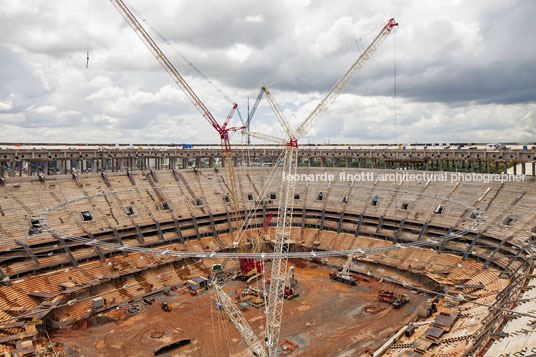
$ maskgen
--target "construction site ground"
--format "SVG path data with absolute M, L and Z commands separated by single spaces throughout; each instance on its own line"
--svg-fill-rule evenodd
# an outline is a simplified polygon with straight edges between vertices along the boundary
M 295 291 L 300 294 L 296 299 L 285 301 L 284 312 L 280 339 L 288 338 L 299 346 L 289 354 L 293 356 L 352 356 L 367 355 L 365 351 L 372 351 L 379 347 L 393 334 L 415 316 L 417 308 L 427 297 L 369 277 L 359 281 L 355 287 L 328 279 L 329 268 L 300 260 L 290 262 L 295 268 L 295 277 L 298 282 Z M 125 307 L 106 312 L 102 316 L 51 332 L 50 337 L 55 343 L 57 349 L 69 350 L 72 356 L 153 356 L 155 351 L 176 342 L 176 347 L 163 352 L 160 356 L 251 356 L 250 352 L 238 332 L 223 311 L 219 311 L 215 299 L 210 290 L 191 296 L 186 288 L 172 291 L 170 295 L 158 295 L 151 305 L 136 302 L 137 308 Z M 245 306 L 247 298 L 238 301 L 237 297 L 242 289 L 248 288 L 245 282 L 235 280 L 225 285 L 224 289 L 237 303 L 245 317 L 261 341 L 263 341 L 265 328 L 264 307 Z M 399 309 L 378 301 L 377 294 L 380 289 L 392 290 L 396 293 L 407 293 L 411 301 Z M 161 307 L 161 301 L 166 301 L 172 308 L 172 312 L 164 312 Z M 249 286 L 260 287 L 260 281 Z

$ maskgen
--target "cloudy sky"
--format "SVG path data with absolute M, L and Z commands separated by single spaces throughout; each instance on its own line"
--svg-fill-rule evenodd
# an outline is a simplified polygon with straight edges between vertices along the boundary
M 238 103 L 245 118 L 248 96 L 252 104 L 262 85 L 267 85 L 294 127 L 304 119 L 390 18 L 394 16 L 400 25 L 356 76 L 348 87 L 302 142 L 324 143 L 396 142 L 425 142 L 536 141 L 536 2 L 528 0 L 437 1 L 415 0 L 367 1 L 341 0 L 335 1 L 291 0 L 255 1 L 125 0 L 148 28 L 149 32 L 197 94 L 220 121 L 232 107 L 227 99 L 180 58 L 175 49 L 188 58 L 230 98 Z M 30 0 L 26 1 L 0 0 L 0 142 L 217 143 L 218 137 L 142 43 L 108 0 Z M 252 131 L 284 136 L 264 98 L 253 120 Z M 241 134 L 236 134 L 233 142 L 242 142 Z M 86 69 L 86 51 L 91 59 Z M 154 30 L 171 42 L 171 47 Z M 235 114 L 234 124 L 240 124 Z

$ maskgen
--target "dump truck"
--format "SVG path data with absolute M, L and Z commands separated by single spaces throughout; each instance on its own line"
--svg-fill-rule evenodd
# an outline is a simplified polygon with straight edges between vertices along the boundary
M 399 308 L 409 302 L 409 296 L 406 294 L 400 294 L 396 297 L 395 297 L 391 303 L 391 304 L 393 307 L 394 308 Z

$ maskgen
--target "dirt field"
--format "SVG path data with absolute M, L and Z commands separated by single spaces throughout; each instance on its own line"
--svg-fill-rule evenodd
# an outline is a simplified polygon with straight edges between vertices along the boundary
M 281 339 L 288 338 L 300 346 L 289 355 L 296 356 L 356 356 L 368 348 L 372 350 L 380 346 L 386 339 L 414 316 L 416 308 L 426 297 L 388 284 L 375 281 L 359 281 L 356 287 L 329 280 L 329 269 L 297 260 L 295 264 L 295 277 L 298 282 L 296 290 L 301 296 L 285 303 Z M 152 356 L 157 349 L 177 341 L 190 341 L 186 344 L 160 356 L 252 356 L 236 329 L 224 313 L 218 310 L 209 290 L 195 296 L 173 292 L 170 296 L 159 295 L 152 305 L 138 304 L 143 310 L 125 320 L 118 320 L 126 314 L 122 309 L 107 313 L 108 317 L 99 322 L 113 321 L 100 325 L 90 322 L 78 324 L 77 330 L 71 328 L 52 331 L 51 338 L 83 356 Z M 377 293 L 381 288 L 409 294 L 411 302 L 397 310 L 386 304 L 378 302 Z M 264 308 L 256 308 L 249 306 L 241 307 L 244 315 L 262 342 L 264 338 Z M 224 287 L 234 300 L 239 291 L 247 286 L 244 282 L 234 281 Z M 165 312 L 159 307 L 163 299 L 172 306 L 172 312 Z

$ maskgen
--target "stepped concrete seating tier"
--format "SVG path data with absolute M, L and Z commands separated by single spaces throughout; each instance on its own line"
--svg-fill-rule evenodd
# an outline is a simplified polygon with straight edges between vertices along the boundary
M 499 340 L 492 344 L 487 353 L 490 356 L 498 356 L 503 357 L 531 355 L 536 353 L 536 346 L 534 342 L 536 339 L 536 331 L 534 327 L 534 319 L 526 316 L 522 316 L 509 319 L 502 330 L 507 335 Z M 526 284 L 526 291 L 522 292 L 519 299 L 520 303 L 512 310 L 534 315 L 536 314 L 536 307 L 533 302 L 536 301 L 536 278 L 529 278 Z
M 74 267 L 58 239 L 49 232 L 30 234 L 31 222 L 47 209 L 61 205 L 47 215 L 48 223 L 62 234 L 84 235 L 89 232 L 112 243 L 118 243 L 111 231 L 116 228 L 124 244 L 134 246 L 140 243 L 133 227 L 137 223 L 144 235 L 144 244 L 161 248 L 188 251 L 214 251 L 232 247 L 233 237 L 228 231 L 227 213 L 231 208 L 225 198 L 227 190 L 224 170 L 203 169 L 178 171 L 132 172 L 134 186 L 125 173 L 107 173 L 108 185 L 100 174 L 79 174 L 81 187 L 68 175 L 59 175 L 47 178 L 44 183 L 35 178 L 9 178 L 0 189 L 0 267 L 5 274 L 16 275 L 20 272 L 35 270 L 35 274 L 22 280 L 13 279 L 10 285 L 0 287 L 0 320 L 9 319 L 39 306 L 41 300 L 27 296 L 34 290 L 56 294 L 62 297 L 62 305 L 52 310 L 52 319 L 58 323 L 87 316 L 91 300 L 80 300 L 68 305 L 63 305 L 78 292 L 64 295 L 58 284 L 68 281 L 80 286 L 101 276 L 124 273 L 120 286 L 114 278 L 84 288 L 118 303 L 128 301 L 147 292 L 182 282 L 186 276 L 166 263 L 170 258 L 131 253 L 126 256 L 110 248 L 100 248 L 107 260 L 99 261 L 96 248 L 66 240 L 72 255 L 81 265 Z M 493 264 L 483 271 L 483 260 L 494 254 L 492 262 L 504 267 L 510 264 L 509 272 L 514 272 L 526 257 L 519 253 L 519 247 L 528 243 L 536 223 L 536 181 L 499 183 L 461 182 L 356 182 L 340 181 L 337 172 L 342 171 L 360 173 L 361 169 L 315 168 L 299 168 L 298 173 L 322 173 L 327 170 L 336 173 L 334 182 L 296 182 L 295 212 L 290 240 L 311 250 L 389 247 L 396 238 L 413 241 L 422 233 L 422 239 L 444 235 L 451 226 L 460 231 L 474 222 L 466 208 L 449 200 L 480 208 L 483 220 L 471 230 L 471 235 L 444 243 L 444 253 L 437 253 L 438 248 L 407 248 L 354 258 L 366 262 L 386 265 L 426 276 L 445 286 L 461 283 L 484 284 L 485 288 L 473 293 L 478 301 L 491 304 L 496 294 L 509 282 L 499 277 L 500 270 Z M 263 190 L 263 184 L 269 182 L 270 168 L 239 168 L 237 182 L 240 210 L 258 209 L 249 226 L 258 228 L 262 223 L 263 202 L 269 212 L 276 213 L 279 201 L 279 175 Z M 465 333 L 473 333 L 489 312 L 486 307 L 471 307 L 471 317 L 460 317 L 434 353 L 446 355 L 467 349 L 470 342 L 458 339 Z M 178 234 L 173 224 L 174 217 L 180 221 L 182 235 L 195 237 L 182 244 L 177 241 Z M 467 260 L 461 258 L 477 232 L 483 232 Z M 0 337 L 21 333 L 21 326 L 0 331 Z M 22 243 L 28 244 L 40 264 L 31 259 Z M 166 225 L 161 237 L 155 229 L 155 221 Z M 201 267 L 191 273 L 203 273 L 210 266 L 206 259 Z M 128 274 L 128 269 L 139 269 L 158 262 L 148 270 Z M 209 214 L 213 215 L 218 239 L 214 238 Z M 268 237 L 274 237 L 276 216 L 268 230 Z M 364 214 L 358 236 L 354 236 L 360 214 Z M 196 238 L 192 217 L 196 217 L 200 240 Z M 90 211 L 92 219 L 84 222 L 82 211 Z M 246 232 L 245 239 L 259 234 L 257 229 Z M 504 237 L 512 237 L 499 249 L 495 249 Z M 41 272 L 40 267 L 55 264 L 54 269 Z M 438 204 L 444 207 L 442 214 L 433 213 Z M 0 344 L 0 351 L 11 348 L 9 344 Z M 301 217 L 302 207 L 306 207 L 306 218 Z M 406 221 L 402 230 L 398 225 L 401 220 Z M 504 223 L 507 217 L 513 218 L 509 224 Z M 425 221 L 430 225 L 421 231 Z M 517 254 L 520 258 L 509 264 Z M 377 195 L 377 205 L 371 204 Z M 400 206 L 407 202 L 407 210 Z M 337 233 L 339 221 L 342 231 Z M 323 223 L 324 231 L 317 230 Z
M 68 176 L 56 176 L 53 183 L 18 179 L 6 191 L 14 197 L 4 196 L 3 200 L 12 198 L 12 220 L 19 219 L 19 224 L 9 224 L 9 230 L 3 229 L 2 236 L 13 249 L 21 249 L 8 239 L 20 237 L 19 241 L 34 242 L 55 240 L 48 232 L 29 236 L 23 226 L 29 227 L 29 221 L 21 225 L 20 217 L 36 216 L 46 208 L 70 200 L 85 196 L 90 197 L 73 202 L 50 213 L 47 218 L 52 226 L 64 233 L 79 234 L 84 231 L 96 232 L 106 230 L 113 226 L 119 228 L 129 227 L 134 223 L 140 224 L 151 223 L 155 220 L 168 221 L 174 216 L 178 218 L 190 216 L 200 210 L 206 209 L 215 214 L 225 212 L 226 205 L 216 182 L 223 186 L 224 178 L 211 170 L 181 172 L 178 182 L 171 171 L 158 171 L 156 175 L 162 188 L 154 187 L 156 181 L 148 172 L 132 174 L 137 185 L 132 184 L 125 174 L 115 173 L 108 175 L 110 188 L 100 175 L 81 175 L 82 188 Z M 392 212 L 397 219 L 399 195 L 403 195 L 402 200 L 413 198 L 403 219 L 438 221 L 446 226 L 458 223 L 466 209 L 441 199 L 425 196 L 433 194 L 448 198 L 457 194 L 472 195 L 465 203 L 477 202 L 485 190 L 480 183 L 443 184 L 439 182 L 409 182 L 394 183 L 403 189 L 415 192 L 415 195 L 387 191 L 393 187 L 390 182 L 377 181 L 365 187 L 350 187 L 349 182 L 339 181 L 335 174 L 335 181 L 326 188 L 317 183 L 298 182 L 296 192 L 301 195 L 300 199 L 308 209 L 328 209 L 357 214 L 363 212 L 379 217 Z M 241 192 L 246 196 L 252 191 L 257 194 L 260 184 L 269 173 L 268 169 L 249 169 L 247 173 L 240 176 Z M 515 227 L 528 237 L 534 214 L 527 213 L 517 221 Z M 526 210 L 535 198 L 533 185 L 519 187 L 526 189 L 518 202 L 523 203 L 522 209 Z M 477 246 L 472 251 L 481 255 L 490 254 L 494 247 L 481 248 Z M 84 210 L 90 210 L 94 220 L 84 222 L 80 213 Z M 437 202 L 445 204 L 444 214 L 432 214 Z M 202 207 L 194 206 L 192 197 L 203 196 Z M 320 224 L 318 216 L 304 220 L 309 224 Z M 379 198 L 377 206 L 371 205 L 369 199 L 377 194 Z M 20 215 L 16 208 L 32 213 L 32 209 L 36 210 L 35 214 Z M 247 200 L 245 206 L 249 209 L 259 201 Z M 162 199 L 169 203 L 169 211 L 160 206 Z M 277 187 L 273 183 L 265 192 L 276 192 Z M 484 221 L 488 233 L 495 227 Z M 393 230 L 382 227 L 379 232 L 387 234 Z M 57 261 L 53 258 L 45 257 L 44 264 Z M 276 198 L 268 201 L 273 208 L 278 203 Z M 342 198 L 348 195 L 350 199 L 347 205 L 343 204 Z M 135 213 L 128 216 L 125 210 L 129 206 Z M 225 229 L 225 223 L 220 221 L 216 229 Z M 374 230 L 365 224 L 363 230 L 370 233 Z M 324 200 L 318 200 L 318 192 L 324 192 Z M 85 256 L 85 252 L 77 252 L 74 257 Z M 31 193 L 27 193 L 24 184 L 30 185 Z M 508 257 L 503 257 L 501 261 L 506 266 Z M 351 229 L 351 223 L 345 222 L 346 229 Z M 466 248 L 457 244 L 453 246 L 461 250 Z M 199 232 L 206 233 L 210 230 L 206 227 Z M 338 218 L 326 215 L 326 220 Z M 491 197 L 491 190 L 483 198 Z M 497 260 L 501 259 L 501 254 L 497 253 Z M 316 171 L 308 168 L 307 173 Z M 298 224 L 299 218 L 293 221 Z M 452 211 L 457 213 L 451 217 Z

